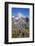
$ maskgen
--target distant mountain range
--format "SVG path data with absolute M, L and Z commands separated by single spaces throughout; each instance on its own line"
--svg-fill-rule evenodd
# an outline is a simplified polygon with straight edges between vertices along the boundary
M 29 17 L 27 17 L 23 15 L 19 12 L 19 14 L 18 12 L 16 16 L 12 16 L 12 23 L 14 28 L 15 26 L 19 29 L 21 30 L 26 26 L 24 25 L 29 26 Z

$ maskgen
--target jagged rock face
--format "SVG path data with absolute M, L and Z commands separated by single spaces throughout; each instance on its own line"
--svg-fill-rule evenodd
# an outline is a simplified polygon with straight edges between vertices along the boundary
M 17 16 L 14 17 L 13 15 L 12 21 L 12 25 L 14 29 L 15 27 L 19 29 L 17 30 L 24 30 L 25 29 L 25 25 L 28 26 L 29 26 L 29 18 L 27 18 L 20 13 L 18 13 Z

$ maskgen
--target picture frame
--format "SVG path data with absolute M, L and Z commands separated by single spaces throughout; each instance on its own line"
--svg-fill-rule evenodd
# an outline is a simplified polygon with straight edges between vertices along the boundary
M 22 3 L 22 2 L 5 2 L 5 44 L 32 43 L 34 42 L 34 3 Z M 18 32 L 17 30 L 20 29 L 19 32 L 25 29 L 25 30 L 28 30 L 26 34 L 26 31 L 25 31 L 25 33 L 23 32 L 23 34 L 21 36 L 20 33 L 19 33 L 19 36 L 16 35 L 15 34 L 18 34 L 18 33 L 15 33 L 14 35 L 13 35 L 14 32 L 12 31 L 12 33 L 11 33 L 11 30 L 13 30 L 14 29 L 12 25 L 16 26 L 13 23 L 11 23 L 11 19 L 12 19 L 13 22 L 13 19 L 11 18 L 12 16 L 11 15 L 14 15 L 13 18 L 15 15 L 19 16 L 19 19 L 21 15 L 23 17 L 21 13 L 24 13 L 25 16 L 24 17 L 26 19 L 28 20 L 29 23 L 27 23 L 28 24 L 29 29 L 26 28 L 21 28 L 22 25 L 21 25 L 22 22 L 23 26 L 24 27 L 24 24 L 23 23 L 25 22 L 26 23 L 25 19 L 24 22 L 22 21 L 22 19 L 20 19 L 19 21 L 21 20 L 21 22 L 19 23 L 19 25 L 17 25 L 16 27 L 18 26 L 18 27 L 20 27 L 20 28 L 18 28 L 18 29 L 16 28 L 17 30 L 16 31 Z M 18 12 L 21 12 L 21 13 L 18 13 Z M 12 29 L 11 29 L 11 26 L 12 26 Z M 17 15 L 16 13 L 18 13 Z M 31 20 L 29 21 L 29 19 Z M 31 25 L 29 26 L 29 24 Z M 11 36 L 12 34 L 13 36 Z M 27 15 L 29 15 L 27 16 Z M 26 18 L 26 17 L 28 17 Z M 22 11 L 22 12 L 21 11 Z M 30 15 L 30 16 L 29 16 Z M 20 25 L 20 26 L 19 25 Z

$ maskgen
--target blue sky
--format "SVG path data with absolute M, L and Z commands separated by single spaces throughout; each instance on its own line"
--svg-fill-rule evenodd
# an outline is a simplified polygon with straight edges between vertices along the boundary
M 25 16 L 29 16 L 29 8 L 12 8 L 12 15 L 15 16 L 16 16 L 19 11 L 21 13 Z

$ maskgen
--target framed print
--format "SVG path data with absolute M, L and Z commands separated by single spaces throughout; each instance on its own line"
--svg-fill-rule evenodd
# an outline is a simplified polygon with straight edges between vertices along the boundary
M 34 42 L 34 4 L 32 3 L 26 3 L 14 2 L 5 2 L 5 44 L 9 44 L 22 43 L 30 43 Z

